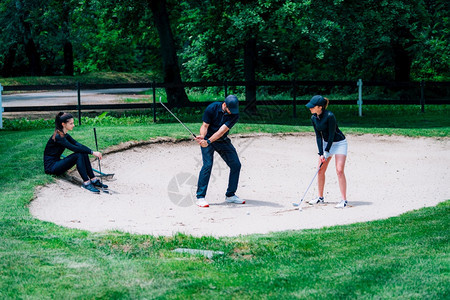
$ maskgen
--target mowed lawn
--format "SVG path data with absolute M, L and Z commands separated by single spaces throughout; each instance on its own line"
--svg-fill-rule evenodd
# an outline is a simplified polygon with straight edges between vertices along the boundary
M 55 179 L 43 173 L 42 158 L 43 148 L 52 131 L 52 121 L 39 120 L 35 121 L 17 120 L 4 122 L 9 129 L 0 132 L 0 299 L 152 299 L 156 298 L 227 299 L 312 298 L 316 299 L 355 298 L 448 299 L 450 288 L 449 223 L 450 203 L 447 199 L 435 207 L 422 209 L 384 220 L 310 230 L 282 232 L 265 235 L 253 235 L 230 238 L 194 237 L 179 234 L 172 237 L 158 237 L 117 232 L 92 233 L 85 231 L 69 229 L 31 218 L 27 206 L 33 198 L 35 189 Z M 356 117 L 352 108 L 345 106 L 334 108 L 344 133 L 369 133 L 448 138 L 450 129 L 449 106 L 428 106 L 424 115 L 418 107 L 393 107 L 367 108 L 363 118 Z M 142 141 L 157 137 L 189 138 L 189 134 L 179 123 L 173 123 L 169 115 L 161 115 L 158 123 L 153 124 L 150 116 L 133 116 L 117 118 L 105 116 L 83 120 L 83 125 L 75 128 L 73 136 L 82 143 L 95 147 L 92 127 L 98 127 L 99 143 L 103 149 L 129 140 Z M 275 114 L 267 110 L 272 120 L 243 116 L 232 133 L 263 132 L 275 133 L 284 132 L 312 131 L 307 113 L 302 113 L 297 120 L 291 117 L 287 108 Z M 174 248 L 189 248 L 221 251 L 225 254 L 208 258 L 198 255 L 173 253 Z M 196 133 L 200 125 L 201 112 L 192 113 L 181 109 L 178 113 Z

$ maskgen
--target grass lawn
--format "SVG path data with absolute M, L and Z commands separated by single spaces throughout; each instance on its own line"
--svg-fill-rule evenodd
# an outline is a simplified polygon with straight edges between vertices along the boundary
M 172 237 L 157 237 L 116 232 L 93 233 L 65 228 L 31 218 L 27 206 L 33 198 L 35 187 L 54 181 L 53 177 L 44 174 L 42 163 L 43 148 L 52 131 L 52 121 L 42 120 L 31 121 L 23 120 L 4 120 L 8 129 L 0 131 L 0 299 L 61 299 L 70 298 L 93 299 L 139 299 L 168 298 L 213 299 L 304 298 L 324 299 L 347 298 L 365 298 L 448 299 L 450 295 L 449 219 L 450 201 L 446 201 L 435 207 L 422 209 L 384 220 L 310 230 L 292 231 L 261 235 L 242 236 L 233 238 L 193 237 L 179 234 Z M 355 116 L 357 110 L 347 106 L 329 108 L 337 114 L 340 126 L 344 133 L 364 133 L 417 136 L 448 137 L 450 129 L 449 106 L 428 106 L 425 114 L 420 113 L 420 107 L 368 107 L 363 118 Z M 73 135 L 77 140 L 92 147 L 94 143 L 92 127 L 101 127 L 100 145 L 104 148 L 129 140 L 141 141 L 160 136 L 188 138 L 189 134 L 168 115 L 158 110 L 158 123 L 153 124 L 149 115 L 125 116 L 116 119 L 112 114 L 83 120 L 83 126 L 75 128 Z M 290 108 L 274 111 L 263 109 L 258 117 L 244 115 L 231 133 L 262 132 L 288 132 L 311 131 L 308 112 L 300 111 L 297 119 L 292 119 Z M 210 259 L 200 256 L 175 253 L 171 251 L 178 247 L 224 251 L 224 255 Z M 177 110 L 178 114 L 194 132 L 199 131 L 201 111 Z

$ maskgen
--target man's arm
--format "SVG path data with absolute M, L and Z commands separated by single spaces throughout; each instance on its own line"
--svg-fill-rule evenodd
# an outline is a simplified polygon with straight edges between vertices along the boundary
M 209 138 L 210 142 L 213 142 L 221 138 L 225 133 L 229 131 L 229 129 L 225 124 L 221 126 L 217 132 L 216 132 Z
M 204 139 L 205 134 L 206 135 L 209 124 L 205 123 L 204 122 L 202 126 L 200 129 L 200 135 L 202 135 L 196 138 L 197 142 L 203 147 L 208 147 L 208 141 Z M 217 140 L 223 136 L 229 129 L 226 125 L 222 125 L 217 132 L 216 132 L 208 139 L 211 143 Z
M 200 144 L 202 140 L 203 141 L 205 136 L 206 136 L 209 125 L 208 123 L 203 122 L 202 126 L 200 128 L 200 133 L 199 135 L 195 137 L 195 140 Z
M 200 129 L 200 134 L 202 138 L 202 139 L 206 136 L 209 125 L 208 123 L 203 122 L 203 123 Z

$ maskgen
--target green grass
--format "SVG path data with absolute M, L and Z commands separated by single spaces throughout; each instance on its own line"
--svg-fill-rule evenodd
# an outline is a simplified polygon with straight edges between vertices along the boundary
M 52 131 L 52 120 L 4 120 L 9 129 L 0 132 L 0 299 L 63 299 L 70 298 L 93 299 L 209 299 L 305 298 L 310 299 L 361 298 L 449 299 L 449 225 L 450 201 L 384 220 L 310 230 L 292 231 L 261 235 L 252 235 L 233 238 L 193 237 L 179 234 L 172 237 L 157 237 L 116 232 L 94 233 L 66 228 L 31 218 L 27 206 L 33 198 L 36 187 L 54 181 L 53 177 L 44 174 L 42 163 L 43 148 Z M 344 132 L 418 136 L 449 137 L 448 106 L 429 106 L 423 115 L 418 107 L 367 107 L 363 118 L 357 117 L 355 108 L 335 106 L 334 110 Z M 142 141 L 161 136 L 189 139 L 189 134 L 166 114 L 159 110 L 158 124 L 153 124 L 148 114 L 136 114 L 116 118 L 111 114 L 83 119 L 83 126 L 76 127 L 73 134 L 77 140 L 88 145 L 94 145 L 92 129 L 95 125 L 99 134 L 99 145 L 104 148 L 129 140 Z M 262 107 L 260 116 L 244 116 L 231 133 L 264 132 L 286 132 L 311 131 L 308 114 L 299 110 L 298 119 L 292 119 L 290 108 L 272 111 Z M 211 259 L 170 252 L 178 247 L 224 251 L 225 255 Z M 190 128 L 197 132 L 200 125 L 201 110 L 176 110 Z

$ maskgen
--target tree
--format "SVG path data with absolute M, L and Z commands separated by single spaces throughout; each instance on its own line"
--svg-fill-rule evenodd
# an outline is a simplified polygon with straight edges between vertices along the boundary
M 68 74 L 101 71 L 151 71 L 156 79 L 179 84 L 182 77 L 185 81 L 258 80 L 276 79 L 333 80 L 353 80 L 357 78 L 368 80 L 386 80 L 449 79 L 450 51 L 448 45 L 450 34 L 448 0 L 369 0 L 365 1 L 347 0 L 318 0 L 314 1 L 280 0 L 246 0 L 242 1 L 220 0 L 165 1 L 161 0 L 50 0 L 45 2 L 34 0 L 2 0 L 0 4 L 0 66 L 2 76 L 40 74 Z M 170 103 L 187 102 L 184 89 L 168 90 Z M 255 99 L 256 91 L 249 84 L 246 93 L 247 100 Z
M 191 78 L 218 80 L 240 80 L 244 79 L 247 83 L 245 91 L 246 99 L 250 104 L 246 109 L 247 112 L 256 113 L 256 89 L 255 84 L 258 62 L 258 37 L 262 24 L 260 12 L 264 10 L 258 8 L 258 1 L 252 0 L 239 2 L 231 1 L 200 1 L 184 2 L 182 6 L 183 10 L 180 27 L 183 35 L 188 42 L 181 55 L 184 60 L 183 64 Z
M 69 0 L 64 0 L 62 3 L 62 22 L 61 27 L 63 34 L 63 42 L 64 64 L 64 75 L 72 76 L 74 71 L 74 65 L 73 48 L 70 37 L 70 22 L 71 24 L 70 15 L 71 6 Z
M 414 57 L 412 68 L 412 73 L 415 78 L 427 80 L 450 80 L 450 47 L 447 46 L 450 39 L 450 15 L 449 2 L 445 0 L 425 0 L 423 4 L 425 17 L 417 26 L 419 30 L 416 34 L 418 42 L 413 50 L 420 55 Z
M 165 0 L 149 0 L 149 5 L 153 14 L 154 23 L 158 31 L 161 48 L 161 53 L 163 62 L 164 82 L 168 84 L 178 85 L 182 84 L 181 76 L 178 61 L 175 44 L 170 24 Z M 182 105 L 189 102 L 187 95 L 183 87 L 178 87 L 167 87 L 166 91 L 168 102 L 171 106 L 175 106 Z
M 35 42 L 35 36 L 33 22 L 35 16 L 33 12 L 38 5 L 37 1 L 11 0 L 5 0 L 1 5 L 0 25 L 2 26 L 1 44 L 6 46 L 6 50 L 5 61 L 2 67 L 2 72 L 3 76 L 9 76 L 14 74 L 15 63 L 21 59 L 17 59 L 18 54 L 23 52 L 28 61 L 27 73 L 31 75 L 40 75 L 42 72 L 40 59 L 40 55 L 38 51 L 38 47 Z

